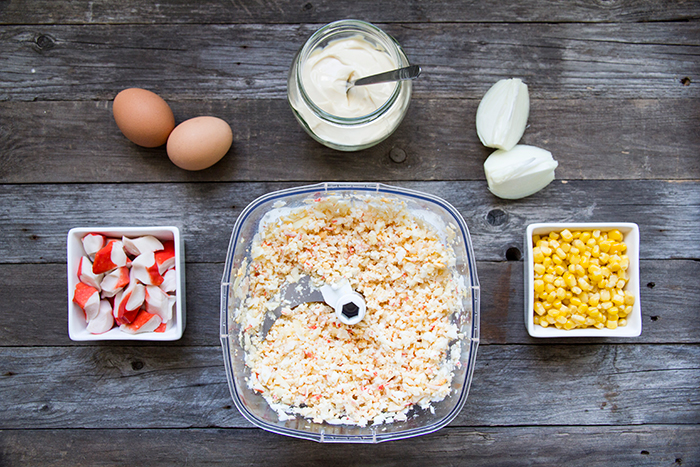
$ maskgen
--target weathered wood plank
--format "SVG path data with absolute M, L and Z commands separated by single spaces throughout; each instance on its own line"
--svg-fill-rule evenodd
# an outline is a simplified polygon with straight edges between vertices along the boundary
M 680 426 L 649 425 L 626 427 L 485 427 L 473 428 L 447 427 L 434 434 L 376 445 L 332 444 L 321 446 L 313 442 L 297 440 L 255 429 L 87 430 L 0 430 L 0 458 L 5 466 L 34 465 L 69 466 L 128 465 L 142 464 L 151 466 L 220 465 L 271 466 L 282 462 L 288 467 L 317 465 L 390 466 L 460 465 L 491 467 L 496 465 L 521 466 L 550 466 L 557 465 L 599 467 L 629 466 L 646 467 L 696 465 L 700 462 L 700 449 L 697 442 L 700 432 L 698 426 Z M 609 446 L 614 439 L 614 450 Z
M 39 265 L 0 265 L 0 314 L 3 318 L 0 328 L 0 346 L 37 346 L 92 345 L 70 342 L 67 333 L 67 296 L 64 266 L 59 264 Z M 576 343 L 626 342 L 633 343 L 700 343 L 700 322 L 696 319 L 700 311 L 700 286 L 697 281 L 687 279 L 700 277 L 700 262 L 680 260 L 668 261 L 653 260 L 641 262 L 641 298 L 643 321 L 643 335 L 638 338 L 609 340 L 576 338 Z M 522 262 L 478 262 L 477 269 L 481 286 L 481 343 L 486 344 L 507 344 L 522 343 L 536 344 L 571 343 L 567 340 L 546 340 L 529 338 L 525 329 L 523 312 L 524 294 Z M 221 263 L 188 263 L 186 270 L 187 280 L 187 328 L 181 341 L 163 345 L 184 346 L 211 345 L 218 341 L 219 300 L 220 282 L 223 267 Z M 37 277 L 48 279 L 36 286 Z
M 167 99 L 233 100 L 243 98 L 285 98 L 287 75 L 293 56 L 318 25 L 212 25 L 205 28 L 194 25 L 7 26 L 0 29 L 0 59 L 4 64 L 0 74 L 0 100 L 109 100 L 124 87 L 137 86 L 152 89 Z M 699 22 L 604 24 L 441 24 L 385 25 L 386 29 L 403 45 L 411 61 L 422 65 L 424 73 L 415 87 L 416 98 L 480 98 L 491 85 L 501 77 L 519 76 L 530 85 L 531 96 L 537 98 L 627 98 L 638 99 L 698 97 L 700 87 L 694 81 L 700 73 L 700 45 L 697 41 L 700 31 Z M 680 83 L 683 77 L 690 77 L 689 87 Z
M 223 262 L 235 220 L 245 206 L 261 195 L 279 189 L 303 184 L 273 183 L 100 184 L 80 185 L 0 185 L 0 223 L 3 227 L 3 237 L 0 243 L 0 263 L 36 263 L 65 261 L 66 234 L 71 228 L 112 225 L 176 225 L 182 228 L 188 262 Z M 557 181 L 535 195 L 515 202 L 498 199 L 489 193 L 484 182 L 397 182 L 392 184 L 440 196 L 461 212 L 469 227 L 477 260 L 503 261 L 508 248 L 514 246 L 522 250 L 526 225 L 535 222 L 586 222 L 601 221 L 636 222 L 640 226 L 642 246 L 640 254 L 642 259 L 700 259 L 700 244 L 695 240 L 700 229 L 700 182 L 625 181 L 565 182 Z M 488 213 L 493 210 L 503 211 L 492 217 L 490 224 Z
M 0 347 L 0 429 L 66 428 L 144 428 L 251 427 L 234 407 L 227 387 L 220 346 L 198 347 L 102 345 L 71 347 Z M 469 400 L 451 426 L 615 425 L 666 424 L 697 426 L 700 415 L 700 346 L 696 345 L 560 345 L 480 346 Z
M 623 0 L 611 2 L 584 0 L 567 3 L 566 9 L 554 0 L 542 0 L 531 2 L 526 6 L 515 0 L 500 2 L 496 9 L 491 2 L 468 2 L 434 1 L 427 4 L 420 2 L 383 2 L 359 0 L 351 4 L 326 0 L 288 2 L 284 1 L 264 1 L 252 6 L 246 2 L 232 2 L 214 1 L 198 2 L 196 8 L 184 0 L 168 0 L 154 4 L 133 0 L 111 1 L 96 1 L 88 3 L 69 3 L 58 7 L 51 0 L 13 1 L 5 0 L 0 5 L 0 24 L 69 24 L 130 23 L 142 24 L 163 23 L 279 23 L 328 22 L 343 18 L 358 18 L 370 21 L 411 23 L 418 22 L 607 22 L 665 21 L 697 19 L 699 15 L 697 4 L 678 0 L 664 2 Z
M 481 145 L 476 133 L 475 117 L 478 100 L 441 99 L 414 99 L 407 116 L 395 134 L 375 147 L 351 155 L 333 151 L 313 141 L 296 122 L 287 103 L 282 100 L 244 99 L 231 101 L 171 101 L 178 122 L 200 114 L 220 116 L 232 124 L 235 144 L 223 161 L 204 171 L 188 172 L 175 167 L 166 156 L 165 148 L 147 149 L 132 144 L 121 134 L 113 120 L 110 102 L 5 102 L 0 107 L 0 183 L 123 182 L 278 180 L 484 180 L 483 162 L 491 151 Z M 521 143 L 547 148 L 559 162 L 558 179 L 627 179 L 700 180 L 700 134 L 695 127 L 700 117 L 700 96 L 696 99 L 612 99 L 532 99 L 529 124 Z M 403 151 L 407 158 L 402 162 L 394 162 L 390 156 L 392 149 Z

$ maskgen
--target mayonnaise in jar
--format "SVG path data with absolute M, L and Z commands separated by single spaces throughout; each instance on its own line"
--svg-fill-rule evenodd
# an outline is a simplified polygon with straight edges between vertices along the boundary
M 385 33 L 371 24 L 354 20 L 343 20 L 325 26 L 312 35 L 297 55 L 291 67 L 288 83 L 288 100 L 303 128 L 315 139 L 325 145 L 339 150 L 352 151 L 373 146 L 387 137 L 396 129 L 407 111 L 411 93 L 411 81 L 384 83 L 348 88 L 348 81 L 357 79 L 409 65 L 407 58 L 396 41 Z

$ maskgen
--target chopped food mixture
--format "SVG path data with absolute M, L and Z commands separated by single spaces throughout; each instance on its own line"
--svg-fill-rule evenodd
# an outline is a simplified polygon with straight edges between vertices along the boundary
M 401 203 L 394 199 L 376 199 L 361 202 L 338 198 L 318 199 L 263 225 L 253 242 L 250 264 L 244 264 L 239 271 L 239 289 L 245 291 L 245 303 L 237 317 L 241 327 L 241 343 L 246 352 L 246 364 L 250 368 L 249 387 L 262 395 L 282 419 L 299 415 L 320 423 L 363 425 L 406 420 L 409 410 L 415 406 L 427 409 L 450 394 L 454 367 L 459 364 L 460 349 L 458 329 L 451 318 L 459 310 L 466 292 L 457 275 L 453 249 L 441 240 L 434 226 L 415 216 Z M 284 307 L 266 334 L 263 329 L 264 320 L 281 304 L 283 285 L 297 283 L 305 274 L 311 277 L 317 285 L 332 284 L 346 278 L 354 290 L 364 296 L 368 312 L 360 323 L 351 326 L 340 323 L 331 307 L 320 302 L 304 303 L 294 308 Z

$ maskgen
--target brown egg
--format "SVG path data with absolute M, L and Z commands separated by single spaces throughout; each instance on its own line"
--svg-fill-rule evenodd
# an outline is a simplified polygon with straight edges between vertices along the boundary
M 228 151 L 232 144 L 233 138 L 231 127 L 227 122 L 217 117 L 201 116 L 184 121 L 173 130 L 167 142 L 167 153 L 172 162 L 180 168 L 193 171 L 208 168 L 220 160 Z
M 174 116 L 168 104 L 156 94 L 148 90 L 136 88 L 131 88 L 121 91 L 115 98 L 113 104 L 113 114 L 118 127 L 129 140 L 138 145 L 146 147 L 157 147 L 165 144 L 175 125 Z

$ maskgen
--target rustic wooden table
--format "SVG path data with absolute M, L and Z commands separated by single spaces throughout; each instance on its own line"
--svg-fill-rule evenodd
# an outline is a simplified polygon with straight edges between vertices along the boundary
M 700 465 L 700 2 L 694 1 L 584 0 L 563 5 L 546 0 L 489 2 L 305 1 L 290 2 L 143 0 L 72 2 L 0 0 L 0 395 L 0 465 L 209 464 L 252 465 L 348 464 L 353 465 Z M 482 289 L 481 342 L 470 396 L 459 416 L 447 427 L 432 435 L 374 445 L 324 445 L 266 433 L 245 421 L 232 404 L 225 377 L 218 332 L 220 279 L 231 228 L 246 204 L 269 191 L 320 181 L 378 181 L 436 194 L 458 207 L 471 229 Z M 182 339 L 172 343 L 75 343 L 67 336 L 66 233 L 79 225 L 180 225 L 187 247 L 187 329 Z M 628 339 L 539 340 L 528 337 L 523 322 L 522 238 L 527 224 L 543 221 L 622 221 L 640 224 L 643 335 Z M 350 17 L 374 22 L 398 39 L 412 61 L 424 66 L 407 117 L 395 135 L 372 149 L 352 154 L 334 152 L 312 141 L 295 121 L 285 99 L 287 70 L 298 47 L 323 23 Z M 488 154 L 475 133 L 475 109 L 486 90 L 500 78 L 521 76 L 530 88 L 531 112 L 523 143 L 548 148 L 559 162 L 556 181 L 537 194 L 519 201 L 500 200 L 487 191 L 482 164 Z M 232 123 L 235 144 L 221 163 L 201 172 L 185 172 L 169 162 L 163 148 L 143 149 L 124 139 L 112 119 L 111 102 L 118 91 L 133 86 L 151 89 L 169 101 L 178 122 L 199 115 L 216 115 Z

